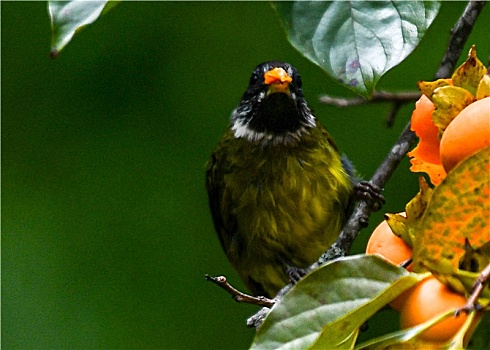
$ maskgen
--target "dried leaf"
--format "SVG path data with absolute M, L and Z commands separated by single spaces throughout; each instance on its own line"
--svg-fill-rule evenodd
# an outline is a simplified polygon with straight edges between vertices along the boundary
M 475 45 L 473 45 L 470 50 L 467 59 L 461 66 L 457 68 L 452 77 L 454 85 L 465 89 L 475 96 L 480 81 L 485 74 L 487 69 L 477 57 L 476 52 Z

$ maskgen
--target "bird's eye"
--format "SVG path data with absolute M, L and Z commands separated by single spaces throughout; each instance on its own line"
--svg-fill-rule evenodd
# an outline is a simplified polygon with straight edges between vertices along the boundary
M 254 72 L 251 76 L 249 84 L 251 86 L 257 85 L 259 82 L 258 74 L 257 74 Z

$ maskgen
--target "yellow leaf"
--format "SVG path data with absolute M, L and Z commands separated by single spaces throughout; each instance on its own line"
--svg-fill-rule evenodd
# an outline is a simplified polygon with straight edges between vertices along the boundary
M 411 232 L 415 232 L 426 209 L 433 191 L 423 177 L 419 177 L 419 182 L 420 190 L 417 194 L 405 207 L 405 213 L 393 214 L 385 214 L 385 219 L 390 227 L 394 234 L 403 239 L 406 244 L 413 248 L 413 242 L 414 238 Z
M 429 187 L 428 183 L 427 183 L 423 177 L 419 177 L 419 188 L 420 188 L 419 192 L 406 206 L 407 217 L 411 220 L 418 221 L 421 219 L 426 209 L 431 197 L 433 193 L 433 189 Z
M 436 89 L 431 98 L 436 107 L 432 115 L 433 120 L 435 125 L 439 127 L 442 131 L 446 129 L 447 125 L 467 106 L 475 100 L 473 95 L 463 88 L 454 86 L 445 86 Z
M 411 247 L 413 246 L 412 240 L 409 234 L 408 227 L 407 219 L 404 213 L 403 214 L 399 213 L 394 214 L 392 213 L 385 214 L 385 219 L 390 228 L 396 236 L 402 238 L 404 242 Z
M 479 83 L 476 94 L 476 99 L 479 100 L 488 97 L 490 97 L 490 69 L 483 77 Z
M 480 81 L 485 74 L 487 69 L 477 57 L 476 52 L 475 45 L 473 45 L 470 50 L 467 59 L 461 66 L 457 68 L 452 77 L 453 82 L 454 86 L 458 86 L 467 90 L 473 95 L 475 95 Z
M 425 95 L 431 99 L 433 93 L 435 89 L 445 86 L 453 85 L 452 84 L 452 80 L 450 79 L 439 79 L 435 81 L 422 81 L 418 82 L 418 87 L 420 92 Z
M 417 230 L 413 234 L 415 238 L 413 250 L 414 271 L 423 271 L 428 270 L 439 276 L 443 275 L 452 276 L 457 275 L 460 261 L 466 253 L 465 242 L 470 242 L 474 249 L 479 249 L 490 242 L 490 146 L 471 156 L 456 166 L 434 190 Z

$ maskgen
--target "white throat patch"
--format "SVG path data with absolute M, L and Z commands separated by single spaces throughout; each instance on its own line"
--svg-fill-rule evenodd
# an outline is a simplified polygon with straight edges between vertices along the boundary
M 291 145 L 297 142 L 304 134 L 308 133 L 308 129 L 304 126 L 302 126 L 297 130 L 293 132 L 289 132 L 284 134 L 276 134 L 264 132 L 255 131 L 250 128 L 247 122 L 242 119 L 238 119 L 233 121 L 232 129 L 234 133 L 235 138 L 244 138 L 251 142 L 260 144 L 264 146 L 267 145 Z M 311 127 L 315 126 L 314 121 Z

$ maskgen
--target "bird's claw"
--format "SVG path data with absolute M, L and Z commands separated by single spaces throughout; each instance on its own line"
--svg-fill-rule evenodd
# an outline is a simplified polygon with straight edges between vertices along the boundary
M 286 273 L 291 283 L 295 284 L 305 276 L 308 272 L 308 270 L 303 268 L 300 268 L 296 266 L 289 265 L 286 269 Z
M 354 196 L 356 200 L 363 200 L 367 202 L 370 206 L 373 211 L 377 211 L 377 210 L 381 209 L 382 205 L 386 202 L 384 196 L 380 193 L 384 190 L 379 187 L 368 181 L 362 180 L 355 184 L 354 190 Z

